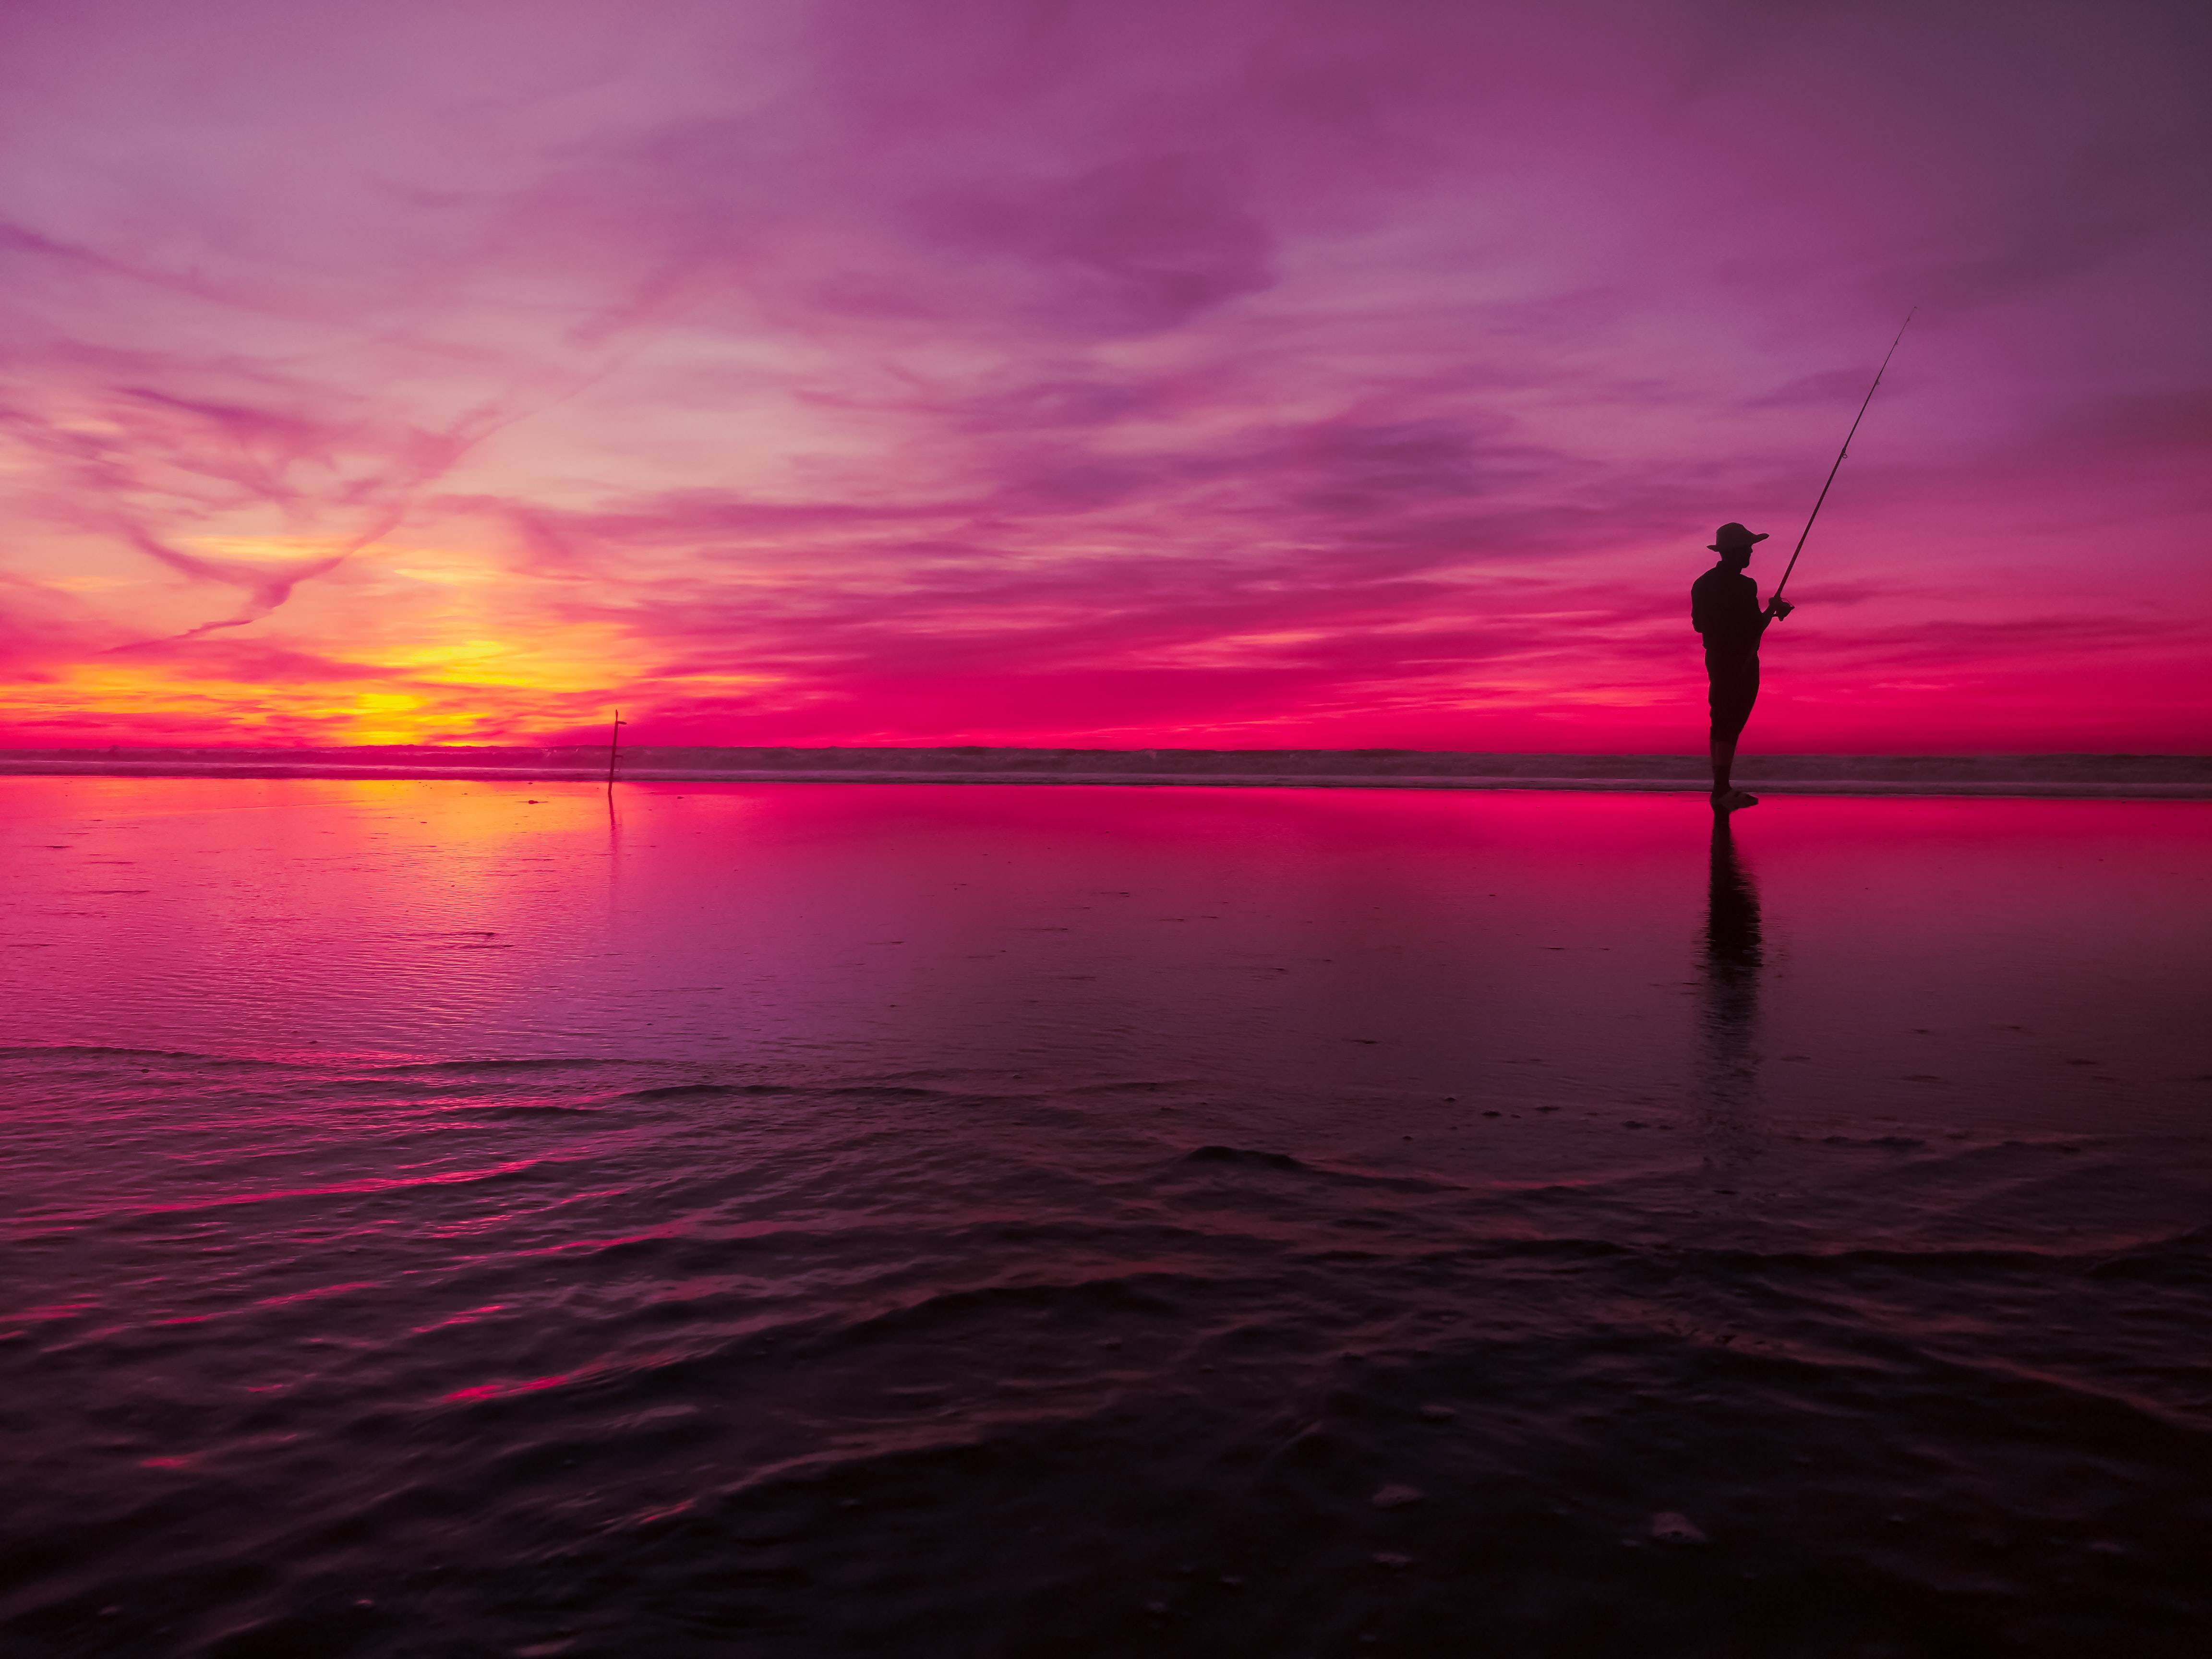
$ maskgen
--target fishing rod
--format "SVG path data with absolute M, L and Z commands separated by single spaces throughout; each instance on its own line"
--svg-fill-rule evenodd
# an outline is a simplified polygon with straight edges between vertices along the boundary
M 1853 422 L 1796 544 L 1783 578 L 1775 589 L 1770 602 L 1778 601 L 1821 507 L 1846 455 L 1850 443 L 1904 333 L 1917 307 L 1910 309 L 1880 368 Z

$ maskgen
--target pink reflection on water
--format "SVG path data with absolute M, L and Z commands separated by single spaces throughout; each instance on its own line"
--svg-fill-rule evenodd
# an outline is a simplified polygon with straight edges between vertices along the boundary
M 568 1384 L 592 1373 L 570 1372 L 546 1376 L 524 1380 L 504 1381 L 476 1385 L 447 1393 L 441 1397 L 446 1402 L 464 1403 L 495 1400 L 551 1390 Z
M 939 1068 L 1082 1078 L 1159 1077 L 1649 1103 L 1711 1085 L 1711 819 L 1694 797 L 1541 793 L 628 784 L 616 796 L 540 783 L 8 778 L 15 884 L 0 924 L 0 1037 L 15 1043 L 76 1043 L 331 1063 L 471 1058 L 656 1059 L 718 1080 L 872 1078 Z M 2012 1109 L 2126 1109 L 2212 1071 L 2196 1007 L 2212 932 L 2212 804 L 2051 800 L 1777 798 L 1735 819 L 1733 852 L 1760 941 L 1730 1066 L 1760 1095 L 1911 1106 L 1916 1090 L 1962 1091 Z M 127 857 L 144 890 L 88 893 L 87 866 Z

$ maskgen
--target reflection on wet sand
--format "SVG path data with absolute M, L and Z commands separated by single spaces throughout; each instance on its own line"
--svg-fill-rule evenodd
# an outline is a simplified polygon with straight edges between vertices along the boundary
M 2212 804 L 1799 800 L 1746 821 L 1766 914 L 1722 823 L 1698 888 L 1698 817 L 1670 798 L 1341 792 L 512 784 L 0 778 L 11 881 L 0 897 L 1 1396 L 17 1421 L 0 1525 L 0 1653 L 112 1659 L 509 1653 L 764 1659 L 1528 1654 L 2188 1655 L 2203 1648 L 2212 1441 L 2202 1430 L 2212 1160 L 2201 1132 L 2212 941 Z
M 1711 842 L 1707 914 L 1703 962 L 1704 997 L 1701 1037 L 1701 1090 L 1716 1127 L 1747 1128 L 1758 1085 L 1759 1056 L 1757 1041 L 1764 952 L 1761 912 L 1757 891 L 1733 841 L 1729 813 L 1715 812 Z

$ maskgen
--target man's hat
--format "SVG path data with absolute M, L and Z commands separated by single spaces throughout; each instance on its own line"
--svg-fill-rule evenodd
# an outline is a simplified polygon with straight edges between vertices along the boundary
M 1730 522 L 1721 525 L 1716 533 L 1716 539 L 1708 550 L 1726 552 L 1747 549 L 1757 543 L 1768 538 L 1766 533 L 1752 533 L 1741 523 Z

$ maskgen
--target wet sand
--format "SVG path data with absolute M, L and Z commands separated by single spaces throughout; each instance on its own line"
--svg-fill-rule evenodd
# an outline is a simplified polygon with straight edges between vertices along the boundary
M 1718 842 L 1692 802 L 1598 794 L 634 785 L 617 793 L 513 782 L 2 779 L 13 878 L 0 919 L 9 1279 L 0 1339 L 13 1503 L 0 1528 L 0 1634 L 9 1654 L 2194 1654 L 2209 1606 L 2194 1558 L 2212 1513 L 2209 1251 L 2212 806 L 2101 801 L 1812 799 L 1762 805 Z

